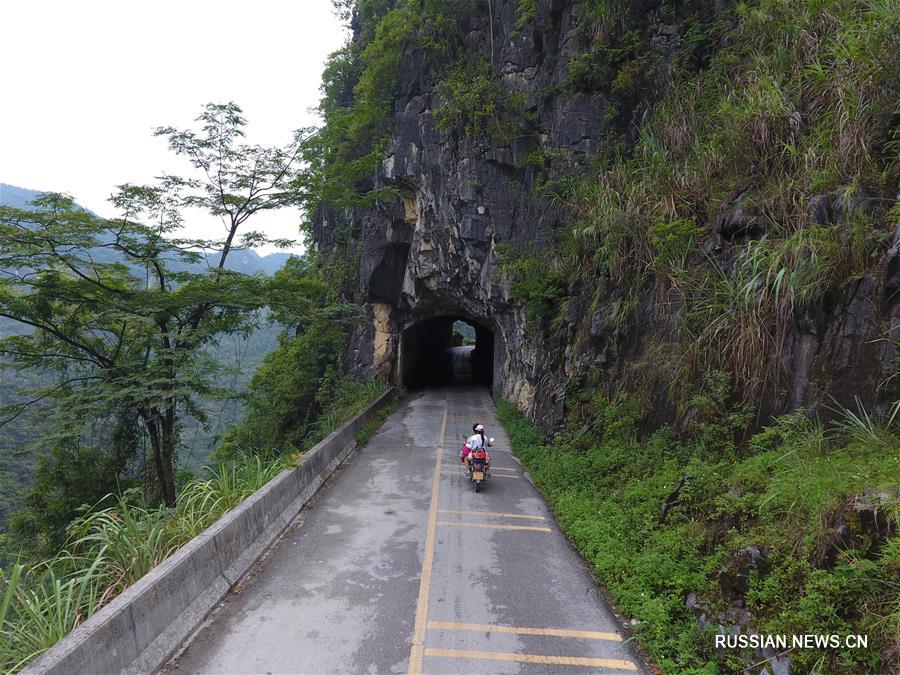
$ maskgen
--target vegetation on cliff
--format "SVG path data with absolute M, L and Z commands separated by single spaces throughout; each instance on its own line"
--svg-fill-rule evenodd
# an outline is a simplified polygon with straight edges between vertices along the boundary
M 723 27 L 716 47 L 699 73 L 676 68 L 664 96 L 636 128 L 637 141 L 625 156 L 602 158 L 597 173 L 576 182 L 564 197 L 575 213 L 571 225 L 558 236 L 560 263 L 580 295 L 596 307 L 613 300 L 617 305 L 615 326 L 624 331 L 634 323 L 638 307 L 653 292 L 656 305 L 679 308 L 675 339 L 659 342 L 642 365 L 648 386 L 665 388 L 681 407 L 686 402 L 680 394 L 703 368 L 718 368 L 732 373 L 739 396 L 756 402 L 764 392 L 771 396 L 784 383 L 781 356 L 799 310 L 820 305 L 822 300 L 865 272 L 878 271 L 900 214 L 894 197 L 900 174 L 898 130 L 896 124 L 898 30 L 896 9 L 878 2 L 789 3 L 766 0 L 738 5 L 733 23 Z M 666 353 L 672 369 L 660 369 L 658 354 Z M 597 25 L 608 29 L 611 18 L 604 14 Z
M 868 273 L 878 277 L 900 213 L 895 196 L 900 170 L 896 106 L 898 75 L 897 10 L 881 2 L 800 3 L 763 0 L 738 4 L 733 18 L 714 26 L 719 31 L 702 63 L 678 68 L 692 43 L 679 45 L 670 82 L 634 129 L 632 146 L 614 124 L 610 137 L 618 152 L 599 157 L 596 171 L 552 188 L 572 211 L 571 225 L 557 234 L 558 269 L 539 268 L 524 250 L 512 264 L 511 291 L 532 312 L 543 309 L 542 340 L 552 335 L 585 355 L 596 349 L 589 320 L 573 325 L 566 319 L 573 307 L 587 308 L 586 317 L 602 316 L 607 339 L 633 354 L 627 370 L 613 377 L 596 368 L 566 387 L 567 432 L 548 447 L 508 408 L 503 411 L 514 441 L 565 527 L 623 612 L 638 619 L 637 638 L 667 672 L 730 670 L 765 661 L 770 655 L 713 651 L 711 634 L 729 626 L 771 634 L 868 634 L 869 650 L 790 651 L 792 668 L 806 672 L 870 672 L 889 669 L 900 651 L 897 464 L 900 429 L 896 403 L 880 418 L 855 405 L 819 409 L 838 426 L 828 427 L 800 409 L 751 434 L 784 396 L 786 371 L 783 354 L 795 322 Z M 573 71 L 579 82 L 602 80 L 622 91 L 646 79 L 645 64 L 623 63 L 615 74 L 607 58 L 596 76 L 585 73 L 594 56 L 586 55 Z M 625 6 L 605 2 L 591 24 L 602 34 L 628 22 Z M 649 307 L 675 320 L 655 330 L 635 327 Z M 663 398 L 674 410 L 675 428 L 661 427 L 651 414 Z M 859 524 L 860 507 L 882 519 L 876 529 Z M 887 394 L 892 374 L 880 384 Z M 842 401 L 859 392 L 840 391 Z
M 396 194 L 395 190 L 387 188 L 374 189 L 373 177 L 385 155 L 386 146 L 393 128 L 393 105 L 397 97 L 403 55 L 414 52 L 426 61 L 434 74 L 447 73 L 465 51 L 459 23 L 460 17 L 486 15 L 486 6 L 477 0 L 365 0 L 345 2 L 338 0 L 334 5 L 343 9 L 356 33 L 344 48 L 332 54 L 323 72 L 322 97 L 319 109 L 324 124 L 304 147 L 309 169 L 305 178 L 306 200 L 311 209 L 322 207 L 336 208 L 370 203 Z M 463 71 L 455 71 L 445 88 L 449 104 L 457 106 L 460 89 L 470 77 Z M 497 89 L 489 84 L 496 78 L 482 68 L 478 74 L 480 86 L 472 99 L 495 94 Z M 506 114 L 495 102 L 493 106 L 481 105 L 472 115 Z M 446 125 L 450 125 L 452 115 L 447 115 Z

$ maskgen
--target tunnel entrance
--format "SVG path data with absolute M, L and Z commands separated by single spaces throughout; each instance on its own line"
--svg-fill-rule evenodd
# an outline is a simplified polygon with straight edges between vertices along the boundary
M 458 384 L 479 384 L 489 387 L 493 385 L 494 355 L 494 332 L 462 316 L 442 316 L 421 320 L 403 331 L 401 341 L 401 373 L 402 385 L 408 389 L 418 389 L 433 386 L 444 386 Z

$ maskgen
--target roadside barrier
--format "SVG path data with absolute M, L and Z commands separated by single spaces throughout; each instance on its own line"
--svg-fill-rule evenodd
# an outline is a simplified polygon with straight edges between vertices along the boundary
M 260 557 L 284 531 L 316 491 L 356 447 L 355 436 L 363 425 L 396 396 L 397 390 L 392 387 L 361 412 L 306 453 L 296 467 L 285 470 L 143 577 L 22 671 L 28 674 L 46 673 L 63 674 L 147 673 L 159 670 Z

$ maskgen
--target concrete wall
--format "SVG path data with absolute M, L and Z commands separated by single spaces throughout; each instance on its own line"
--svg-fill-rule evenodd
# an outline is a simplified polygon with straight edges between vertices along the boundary
M 306 453 L 297 467 L 283 472 L 147 574 L 29 666 L 24 673 L 96 674 L 152 672 L 160 668 L 290 523 L 313 494 L 355 447 L 355 436 L 364 423 L 397 394 L 392 388 L 358 415 Z

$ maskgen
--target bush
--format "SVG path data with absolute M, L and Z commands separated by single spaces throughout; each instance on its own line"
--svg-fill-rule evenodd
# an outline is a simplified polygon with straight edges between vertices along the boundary
M 487 61 L 481 60 L 472 66 L 464 65 L 451 70 L 449 74 L 435 86 L 434 92 L 440 103 L 434 112 L 435 126 L 440 131 L 464 138 L 477 150 L 485 150 L 494 146 L 506 145 L 516 137 L 523 134 L 522 128 L 527 119 L 524 94 L 509 94 L 504 91 L 501 81 L 493 72 Z
M 500 275 L 505 276 L 510 280 L 510 294 L 525 310 L 528 330 L 534 334 L 553 315 L 558 303 L 565 294 L 564 278 L 545 254 L 538 254 L 531 245 L 521 254 L 515 255 L 509 247 L 497 246 L 498 259 L 497 270 Z
M 733 455 L 732 431 L 747 424 L 741 405 L 729 405 L 727 381 L 722 373 L 710 373 L 703 388 L 690 397 L 697 411 L 691 432 L 680 438 L 665 427 L 641 438 L 639 406 L 627 396 L 595 396 L 567 418 L 566 429 L 549 449 L 536 429 L 508 403 L 498 401 L 498 415 L 508 431 L 512 446 L 555 511 L 557 519 L 626 618 L 637 618 L 636 639 L 665 673 L 708 673 L 743 669 L 751 655 L 730 651 L 722 662 L 712 647 L 716 621 L 729 625 L 732 599 L 723 595 L 718 583 L 719 570 L 727 569 L 734 553 L 751 544 L 769 549 L 769 573 L 753 573 L 745 600 L 751 616 L 750 629 L 766 634 L 868 634 L 869 650 L 804 650 L 790 653 L 793 670 L 842 673 L 875 672 L 888 666 L 899 645 L 896 628 L 900 625 L 900 596 L 895 582 L 900 548 L 900 503 L 886 506 L 895 525 L 894 536 L 876 544 L 864 542 L 837 554 L 833 568 L 822 563 L 822 541 L 828 542 L 834 517 L 852 496 L 870 487 L 894 487 L 900 471 L 900 433 L 895 415 L 880 419 L 846 411 L 846 422 L 828 429 L 799 413 L 784 416 L 751 438 L 742 457 Z M 690 593 L 712 626 L 704 630 L 685 602 Z M 663 519 L 661 506 L 679 483 L 683 488 Z

